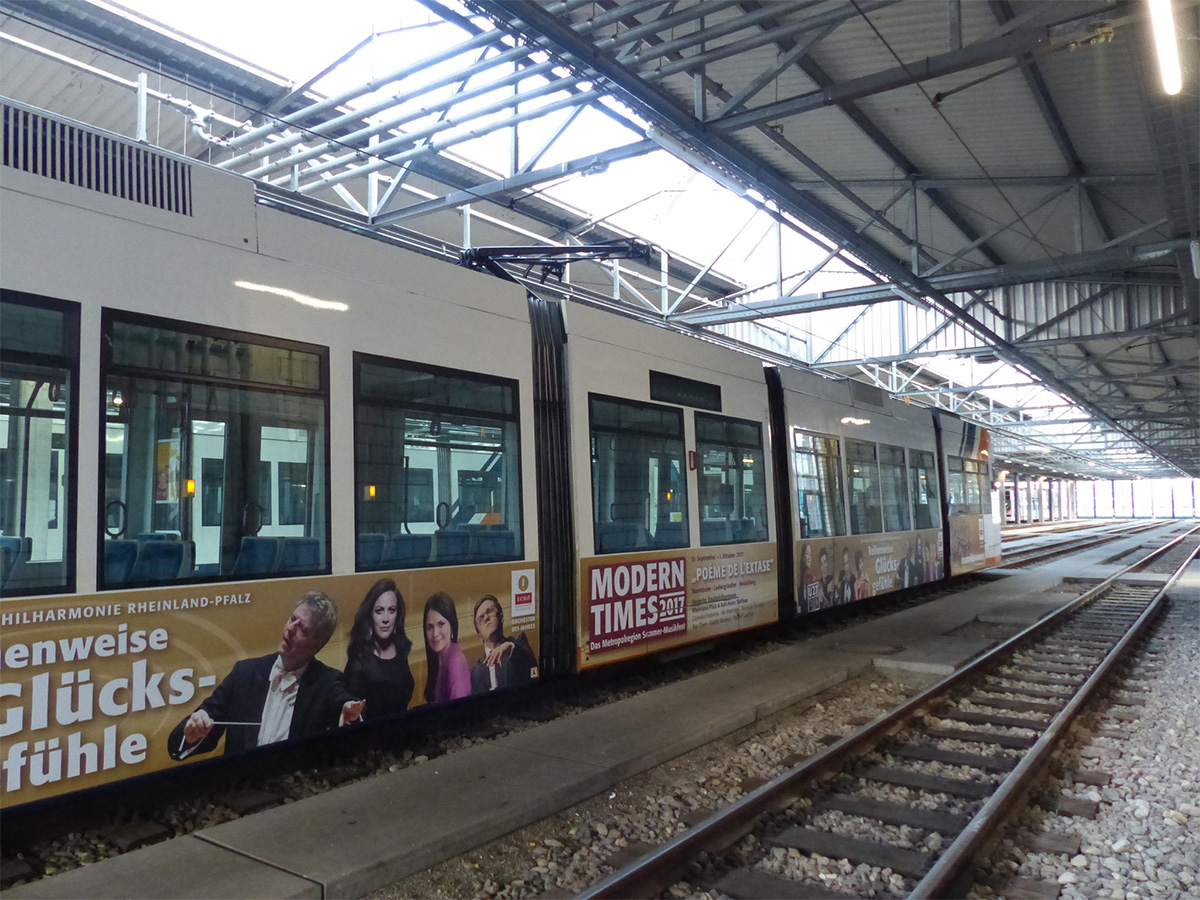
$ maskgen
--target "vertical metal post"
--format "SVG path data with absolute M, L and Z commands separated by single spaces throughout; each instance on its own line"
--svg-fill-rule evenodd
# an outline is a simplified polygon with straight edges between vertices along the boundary
M 913 181 L 911 190 L 913 211 L 913 241 L 911 247 L 911 269 L 914 275 L 919 274 L 920 252 L 918 194 L 915 181 Z
M 380 176 L 378 172 L 373 171 L 368 174 L 367 185 L 367 208 L 369 217 L 375 217 L 378 213 L 378 206 L 379 184 Z M 379 142 L 379 135 L 371 135 L 368 142 L 373 154 L 373 149 Z
M 612 262 L 612 274 L 613 278 L 612 287 L 612 297 L 615 301 L 620 299 L 620 261 L 615 258 Z
M 776 292 L 778 296 L 783 297 L 783 251 L 782 244 L 783 228 L 781 218 L 776 217 L 775 222 L 777 259 L 776 280 Z
M 661 292 L 660 297 L 661 311 L 663 316 L 667 315 L 669 311 L 668 271 L 669 267 L 669 254 L 665 247 L 660 247 L 660 278 Z
M 148 81 L 146 72 L 139 72 L 137 78 L 137 126 L 136 139 L 140 142 L 147 142 L 147 108 L 148 94 L 147 89 Z
M 291 191 L 299 191 L 299 179 L 300 171 L 299 164 L 293 164 L 291 168 Z M 294 145 L 290 151 L 290 155 L 295 156 L 299 155 L 302 151 L 301 145 Z
M 1077 252 L 1082 253 L 1084 250 L 1084 188 L 1082 184 L 1077 184 L 1074 189 L 1076 201 L 1075 230 L 1076 232 L 1076 244 Z
M 471 204 L 464 204 L 461 209 L 463 231 L 462 246 L 464 250 L 471 249 Z
M 515 121 L 511 128 L 509 153 L 510 157 L 510 175 L 516 175 L 519 171 L 520 164 L 519 157 L 519 144 L 518 125 Z M 520 82 L 515 82 L 512 88 L 514 97 L 520 97 Z M 514 104 L 512 108 L 512 114 L 515 118 L 519 113 L 519 104 Z M 521 70 L 521 61 L 514 61 L 514 74 Z
M 961 0 L 947 0 L 947 46 L 950 51 L 961 49 L 962 45 L 962 29 Z

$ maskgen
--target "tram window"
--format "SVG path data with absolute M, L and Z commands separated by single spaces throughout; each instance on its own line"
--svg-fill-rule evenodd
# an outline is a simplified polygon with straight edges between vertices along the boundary
M 761 427 L 759 423 L 696 413 L 696 441 L 700 467 L 699 492 L 701 523 L 701 546 L 767 540 L 766 493 Z
M 0 292 L 0 597 L 74 590 L 74 510 L 76 398 L 78 355 L 78 307 L 16 292 Z
M 105 533 L 98 580 L 102 588 L 321 573 L 328 571 L 327 425 L 326 352 L 320 348 L 145 318 L 106 314 L 104 374 L 107 443 L 103 487 Z M 165 541 L 171 546 L 147 546 Z
M 850 474 L 850 522 L 853 535 L 883 532 L 880 475 L 875 444 L 851 440 L 846 440 L 847 462 Z
M 909 450 L 909 469 L 911 493 L 914 513 L 914 528 L 921 529 L 940 527 L 940 495 L 933 453 L 924 451 Z
M 883 501 L 883 518 L 884 532 L 909 531 L 911 524 L 904 452 L 903 448 L 880 444 L 878 448 L 878 455 Z
M 986 464 L 979 461 L 957 457 L 948 457 L 948 485 L 950 514 L 955 515 L 976 515 L 990 513 L 990 487 L 988 483 L 988 469 Z
M 681 409 L 590 395 L 593 516 L 596 554 L 685 547 L 689 545 L 683 415 Z
M 523 557 L 523 547 L 519 452 L 518 386 L 516 381 L 356 354 L 356 502 L 357 566 L 361 571 L 489 562 Z
M 846 534 L 840 441 L 836 438 L 812 434 L 796 429 L 794 433 L 794 449 L 797 478 L 798 506 L 800 513 L 800 538 L 842 536 Z
M 966 502 L 966 492 L 964 466 L 964 461 L 961 457 L 951 456 L 947 458 L 947 479 L 949 511 L 951 515 L 960 515 L 969 512 Z

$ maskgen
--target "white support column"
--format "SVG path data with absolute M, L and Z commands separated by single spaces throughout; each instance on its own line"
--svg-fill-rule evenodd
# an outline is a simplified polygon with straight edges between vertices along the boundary
M 139 72 L 137 76 L 137 125 L 136 140 L 143 142 L 147 141 L 147 124 L 148 78 L 146 72 Z
M 464 204 L 461 208 L 462 224 L 463 228 L 462 247 L 464 251 L 471 248 L 471 204 Z
M 369 216 L 375 216 L 378 208 L 378 201 L 380 177 L 380 173 L 372 171 L 367 177 L 367 207 Z M 368 145 L 373 154 L 373 148 L 379 143 L 379 135 L 373 135 L 369 138 Z
M 660 282 L 661 292 L 660 296 L 661 312 L 663 316 L 668 315 L 670 307 L 669 298 L 669 283 L 668 279 L 669 263 L 669 254 L 665 247 L 660 247 Z
M 777 216 L 775 220 L 776 251 L 777 255 L 776 282 L 776 291 L 779 297 L 783 297 L 783 226 L 781 218 Z

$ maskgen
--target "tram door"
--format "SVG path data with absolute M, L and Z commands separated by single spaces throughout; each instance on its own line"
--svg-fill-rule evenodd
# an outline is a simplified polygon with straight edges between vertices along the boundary
M 277 425 L 258 425 L 249 444 L 258 446 L 257 458 L 244 463 L 227 453 L 227 424 L 219 421 L 197 420 L 191 423 L 191 452 L 188 466 L 191 480 L 191 534 L 196 545 L 197 574 L 220 572 L 223 550 L 244 536 L 299 537 L 307 533 L 312 504 L 310 450 L 313 437 L 307 429 Z M 233 464 L 241 468 L 240 479 L 245 485 L 240 501 L 226 490 L 227 480 L 234 479 Z

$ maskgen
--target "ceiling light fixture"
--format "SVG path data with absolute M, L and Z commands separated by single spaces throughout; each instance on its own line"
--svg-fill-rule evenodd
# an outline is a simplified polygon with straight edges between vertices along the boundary
M 1164 90 L 1168 95 L 1177 95 L 1182 89 L 1182 79 L 1177 40 L 1171 0 L 1148 0 L 1155 44 Z

